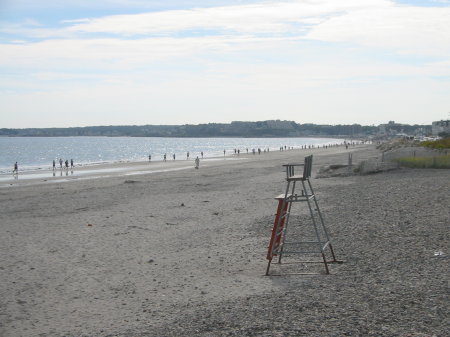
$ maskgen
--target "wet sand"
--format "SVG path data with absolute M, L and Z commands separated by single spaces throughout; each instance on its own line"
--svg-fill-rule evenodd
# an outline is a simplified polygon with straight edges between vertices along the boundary
M 450 170 L 399 170 L 373 175 L 312 179 L 338 257 L 344 264 L 331 266 L 331 275 L 324 275 L 319 267 L 317 275 L 287 275 L 280 277 L 267 277 L 265 256 L 276 205 L 274 197 L 283 192 L 285 184 L 281 164 L 302 161 L 305 155 L 314 154 L 313 171 L 324 165 L 347 163 L 347 152 L 353 152 L 353 162 L 380 155 L 372 144 L 352 147 L 274 152 L 258 155 L 241 155 L 239 160 L 222 160 L 201 161 L 199 170 L 195 170 L 193 160 L 162 163 L 125 163 L 98 169 L 115 171 L 91 173 L 72 179 L 50 181 L 44 178 L 17 180 L 0 189 L 0 336 L 372 336 L 444 336 L 447 330 L 448 311 Z M 298 210 L 300 219 L 307 213 Z

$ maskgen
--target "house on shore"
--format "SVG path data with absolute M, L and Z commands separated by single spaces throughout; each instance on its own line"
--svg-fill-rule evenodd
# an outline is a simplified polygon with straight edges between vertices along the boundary
M 437 136 L 442 133 L 450 134 L 450 120 L 442 120 L 440 121 L 436 121 L 432 122 L 432 134 L 433 136 Z

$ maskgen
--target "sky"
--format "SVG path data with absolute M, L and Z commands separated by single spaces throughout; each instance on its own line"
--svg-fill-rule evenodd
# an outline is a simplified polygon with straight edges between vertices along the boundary
M 0 0 L 0 128 L 61 127 L 117 125 L 229 123 L 233 121 L 291 120 L 298 123 L 378 125 L 390 121 L 408 124 L 429 124 L 433 121 L 450 118 L 450 0 L 196 0 Z

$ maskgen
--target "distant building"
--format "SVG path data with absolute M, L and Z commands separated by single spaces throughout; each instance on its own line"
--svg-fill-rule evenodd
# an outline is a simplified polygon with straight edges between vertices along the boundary
M 390 121 L 386 124 L 383 124 L 379 125 L 379 133 L 383 135 L 393 136 L 395 135 L 404 133 L 404 126 L 403 124 L 395 123 L 395 121 Z
M 294 129 L 294 128 L 292 124 L 294 123 L 290 121 L 270 120 L 267 120 L 269 121 L 266 121 L 268 128 L 273 129 L 283 129 L 290 130 Z
M 420 137 L 430 135 L 431 131 L 431 125 L 413 125 L 403 124 L 397 123 L 393 121 L 390 121 L 386 124 L 380 124 L 378 127 L 378 135 L 384 137 L 409 137 L 413 136 Z
M 432 134 L 433 136 L 437 136 L 441 133 L 444 132 L 450 134 L 450 120 L 442 120 L 440 121 L 436 121 L 432 122 Z

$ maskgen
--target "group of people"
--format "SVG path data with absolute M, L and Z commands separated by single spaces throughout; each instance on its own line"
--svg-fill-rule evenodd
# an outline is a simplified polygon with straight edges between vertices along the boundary
M 195 164 L 195 168 L 197 169 L 199 168 L 200 158 L 197 156 L 195 160 L 194 159 Z M 167 154 L 166 152 L 163 156 L 163 161 L 166 162 L 167 160 Z M 189 160 L 190 154 L 189 150 L 186 154 L 186 160 Z M 150 154 L 149 153 L 148 158 L 148 159 L 150 163 L 152 159 L 152 155 Z M 204 156 L 204 155 L 203 151 L 200 152 L 202 160 Z M 176 155 L 175 153 L 172 156 L 174 161 L 175 159 L 176 161 Z
M 19 171 L 18 166 L 18 162 L 16 161 L 13 168 L 13 174 L 18 174 Z M 64 163 L 64 168 L 67 169 L 69 168 L 69 160 L 66 159 Z M 56 169 L 56 162 L 57 161 L 53 160 L 52 165 L 53 171 L 57 170 Z M 63 161 L 60 157 L 59 161 L 60 169 L 63 169 Z M 73 168 L 74 166 L 74 162 L 72 158 L 70 161 L 70 168 Z
M 69 160 L 66 159 L 64 162 L 64 168 L 67 169 L 69 168 Z M 60 169 L 63 169 L 63 161 L 60 157 L 59 161 Z M 53 170 L 56 170 L 56 162 L 57 161 L 53 160 L 52 165 L 53 166 Z M 70 168 L 73 168 L 74 166 L 74 162 L 72 158 L 70 161 Z

